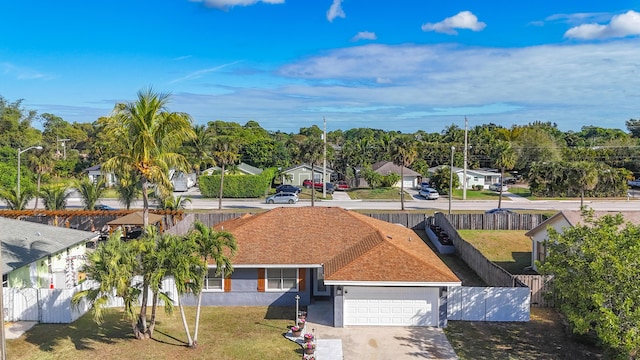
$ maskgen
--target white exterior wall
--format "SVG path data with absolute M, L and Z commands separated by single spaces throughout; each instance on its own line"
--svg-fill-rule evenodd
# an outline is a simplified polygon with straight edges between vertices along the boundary
M 547 227 L 541 230 L 536 232 L 530 236 L 532 240 L 532 254 L 531 263 L 534 270 L 537 271 L 536 261 L 538 257 L 538 251 L 542 249 L 544 241 L 548 238 L 548 233 L 547 229 L 549 226 L 553 228 L 560 233 L 563 233 L 563 229 L 571 226 L 564 216 L 560 216 L 555 219 L 547 223 Z M 545 249 L 545 256 L 548 256 L 548 251 Z

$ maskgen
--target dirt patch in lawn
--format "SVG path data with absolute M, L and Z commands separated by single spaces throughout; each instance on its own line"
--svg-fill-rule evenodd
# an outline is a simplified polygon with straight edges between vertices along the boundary
M 454 349 L 461 360 L 470 359 L 517 359 L 521 360 L 556 359 L 604 359 L 603 350 L 589 343 L 581 342 L 566 331 L 560 316 L 553 308 L 531 308 L 531 321 L 522 323 L 475 322 L 449 321 L 449 326 L 444 330 Z

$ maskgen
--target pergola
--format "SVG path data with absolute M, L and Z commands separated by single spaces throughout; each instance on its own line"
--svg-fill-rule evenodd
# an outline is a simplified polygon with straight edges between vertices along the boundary
M 109 228 L 109 235 L 118 227 L 122 227 L 123 231 L 123 236 L 126 236 L 127 227 L 135 226 L 136 227 L 142 227 L 144 223 L 143 215 L 143 211 L 138 211 L 126 215 L 111 221 L 106 224 Z M 148 216 L 148 224 L 158 226 L 159 232 L 162 233 L 164 225 L 164 216 L 159 214 L 149 213 Z

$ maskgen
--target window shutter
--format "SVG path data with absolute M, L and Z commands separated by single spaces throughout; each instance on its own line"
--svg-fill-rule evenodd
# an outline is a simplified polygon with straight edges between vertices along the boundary
M 223 281 L 223 286 L 224 292 L 230 292 L 231 290 L 231 277 L 229 276 L 227 277 L 225 277 Z
M 265 292 L 265 269 L 263 268 L 259 268 L 258 271 L 258 276 L 257 291 L 260 292 Z
M 299 291 L 305 291 L 306 289 L 306 268 L 299 268 L 298 274 L 299 279 L 298 280 L 298 285 Z

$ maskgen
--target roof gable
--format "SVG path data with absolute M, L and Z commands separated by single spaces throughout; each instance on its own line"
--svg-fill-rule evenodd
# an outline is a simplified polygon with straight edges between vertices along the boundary
M 400 174 L 401 166 L 397 165 L 392 162 L 388 161 L 381 161 L 372 165 L 372 170 L 380 174 L 385 175 L 389 173 L 393 173 Z M 402 167 L 404 168 L 403 173 L 404 176 L 420 176 L 421 174 L 413 170 L 406 167 Z

